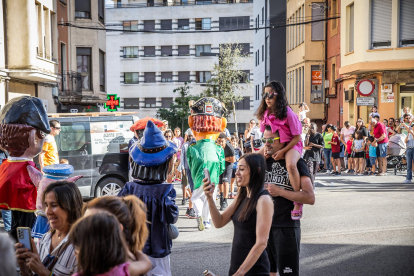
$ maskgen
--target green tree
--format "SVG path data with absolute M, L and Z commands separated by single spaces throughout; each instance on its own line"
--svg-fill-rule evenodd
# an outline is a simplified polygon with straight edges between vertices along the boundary
M 190 116 L 189 101 L 193 100 L 196 101 L 201 97 L 197 95 L 190 95 L 190 90 L 191 88 L 186 81 L 184 85 L 173 90 L 173 93 L 178 93 L 178 95 L 171 104 L 169 108 L 161 108 L 157 110 L 156 117 L 162 120 L 167 120 L 172 130 L 177 127 L 181 128 L 183 134 L 188 127 L 188 116 Z
M 215 63 L 212 70 L 212 78 L 207 83 L 206 89 L 202 92 L 201 96 L 207 96 L 216 98 L 222 102 L 226 106 L 227 110 L 224 116 L 228 119 L 233 112 L 233 115 L 237 133 L 237 120 L 235 110 L 235 104 L 243 100 L 243 92 L 252 88 L 249 78 L 245 71 L 240 70 L 241 65 L 249 54 L 242 54 L 243 46 L 237 43 L 220 44 L 220 52 L 218 58 L 218 63 Z

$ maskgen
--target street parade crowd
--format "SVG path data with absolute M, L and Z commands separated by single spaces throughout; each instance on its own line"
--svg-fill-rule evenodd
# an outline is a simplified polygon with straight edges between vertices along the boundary
M 173 240 L 179 236 L 179 229 L 176 225 L 179 213 L 176 191 L 172 183 L 182 182 L 182 205 L 187 206 L 186 217 L 193 220 L 199 231 L 207 231 L 210 227 L 220 228 L 232 222 L 234 229 L 229 275 L 299 275 L 299 258 L 301 234 L 300 221 L 307 209 L 302 206 L 315 204 L 315 175 L 320 170 L 332 175 L 340 175 L 345 168 L 348 174 L 386 175 L 388 139 L 401 133 L 406 134 L 408 171 L 406 181 L 411 181 L 411 175 L 414 142 L 410 109 L 405 109 L 402 119 L 384 119 L 381 123 L 378 111 L 374 106 L 367 125 L 361 118 L 354 127 L 347 121 L 343 127 L 327 124 L 318 133 L 318 128 L 305 114 L 310 110 L 303 102 L 298 113 L 293 112 L 288 103 L 285 89 L 279 81 L 272 81 L 263 88 L 261 103 L 242 139 L 226 130 L 225 106 L 215 98 L 205 97 L 189 104 L 191 114 L 188 119 L 189 127 L 181 138 L 181 128 L 169 129 L 168 122 L 149 117 L 138 120 L 131 128 L 135 136 L 129 143 L 129 180 L 117 196 L 99 197 L 85 203 L 75 182 L 82 176 L 70 177 L 74 168 L 56 156 L 57 148 L 53 137 L 60 132 L 60 124 L 55 120 L 48 122 L 46 112 L 39 98 L 26 96 L 10 100 L 0 113 L 0 148 L 9 155 L 0 166 L 0 205 L 10 238 L 0 235 L 0 275 L 80 275 L 171 275 L 170 255 L 173 249 Z M 36 168 L 32 158 L 40 154 L 41 169 Z M 207 270 L 204 275 L 215 275 Z M 25 239 L 29 236 L 37 239 Z

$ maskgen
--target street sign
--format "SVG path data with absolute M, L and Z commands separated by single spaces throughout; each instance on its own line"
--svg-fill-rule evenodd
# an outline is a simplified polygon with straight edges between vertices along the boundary
M 359 106 L 374 106 L 375 104 L 375 98 L 373 97 L 360 97 L 356 98 L 356 105 Z
M 375 89 L 375 84 L 370 80 L 368 79 L 364 79 L 360 81 L 359 82 L 357 86 L 357 91 L 361 96 L 365 97 L 369 96 L 373 93 Z

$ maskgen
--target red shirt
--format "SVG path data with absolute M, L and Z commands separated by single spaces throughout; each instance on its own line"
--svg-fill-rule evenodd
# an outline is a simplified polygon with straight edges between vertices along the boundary
M 378 139 L 384 134 L 385 134 L 385 138 L 382 140 L 377 142 L 379 143 L 377 144 L 388 143 L 388 138 L 386 132 L 386 128 L 384 124 L 380 122 L 378 122 L 374 127 L 373 136 L 377 139 Z
M 352 153 L 352 143 L 354 143 L 350 140 L 348 140 L 347 145 L 347 153 L 350 154 Z
M 388 130 L 388 136 L 394 135 L 393 134 L 393 133 Z M 388 125 L 389 129 L 394 130 L 394 127 L 393 126 L 389 126 Z
M 331 141 L 335 143 L 336 143 L 336 145 L 332 144 L 332 152 L 335 153 L 340 153 L 340 141 L 339 137 L 337 133 L 334 133 L 332 138 Z

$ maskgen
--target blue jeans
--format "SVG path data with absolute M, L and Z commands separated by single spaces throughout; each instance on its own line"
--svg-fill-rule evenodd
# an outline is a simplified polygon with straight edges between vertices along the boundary
M 407 170 L 407 174 L 406 179 L 408 180 L 412 180 L 412 168 L 414 153 L 414 148 L 407 148 L 406 151 Z
M 324 148 L 323 150 L 325 158 L 326 166 L 327 170 L 331 170 L 333 169 L 332 167 L 331 160 L 332 154 L 332 150 L 330 149 Z
M 11 230 L 11 222 L 12 218 L 11 215 L 11 211 L 9 210 L 1 210 L 2 215 L 5 229 L 6 232 L 7 230 L 7 232 Z

